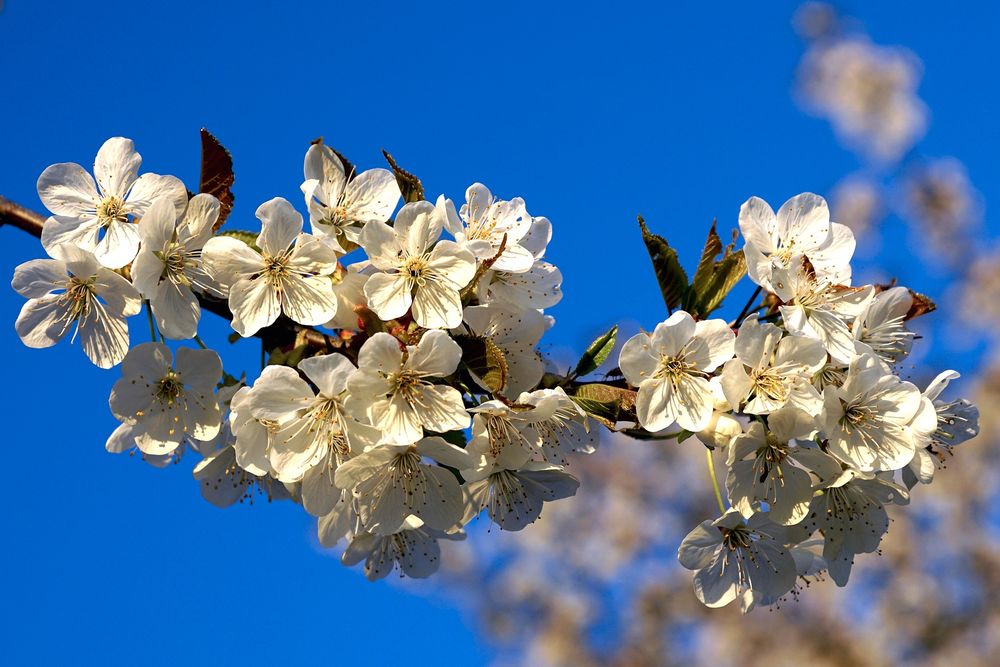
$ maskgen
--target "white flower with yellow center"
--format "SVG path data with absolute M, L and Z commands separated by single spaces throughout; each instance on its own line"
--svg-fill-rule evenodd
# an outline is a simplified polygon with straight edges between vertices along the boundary
M 794 261 L 791 270 L 776 269 L 773 276 L 775 293 L 783 302 L 779 309 L 785 329 L 793 335 L 810 337 L 820 340 L 834 362 L 847 365 L 856 354 L 856 345 L 850 326 L 863 312 L 874 295 L 874 286 L 854 287 L 834 283 L 819 277 L 807 259 L 800 257 Z
M 211 440 L 219 433 L 222 415 L 215 392 L 216 384 L 222 379 L 222 365 L 218 354 L 211 350 L 178 349 L 175 368 L 170 349 L 160 343 L 146 343 L 131 349 L 122 363 L 122 376 L 113 387 L 109 401 L 112 413 L 123 423 L 134 425 L 133 433 L 136 445 L 143 453 L 160 455 L 172 452 L 188 437 L 203 441 Z
M 178 213 L 184 210 L 187 200 L 187 190 L 178 178 L 148 173 L 138 177 L 141 158 L 130 139 L 115 137 L 106 141 L 99 150 L 93 167 L 96 180 L 78 163 L 60 163 L 48 167 L 38 179 L 37 188 L 40 199 L 54 215 L 46 221 L 41 238 L 45 249 L 67 243 L 92 251 L 99 262 L 109 268 L 121 268 L 133 260 L 139 248 L 140 236 L 135 224 L 156 198 L 165 197 L 172 203 Z
M 359 352 L 358 369 L 347 381 L 348 397 L 345 402 L 346 407 L 357 419 L 370 423 L 382 432 L 382 442 L 407 445 L 423 437 L 423 429 L 440 433 L 469 427 L 470 418 L 458 389 L 451 386 L 430 383 L 432 379 L 450 376 L 456 371 L 461 357 L 461 348 L 444 331 L 433 330 L 424 333 L 417 345 L 405 346 L 405 353 L 397 339 L 387 333 L 377 333 L 366 341 Z
M 149 300 L 160 331 L 165 337 L 176 339 L 189 339 L 196 335 L 201 312 L 196 293 L 206 293 L 221 296 L 212 278 L 204 269 L 201 258 L 202 248 L 210 238 L 219 215 L 219 201 L 210 194 L 199 194 L 190 200 L 182 216 L 178 218 L 176 210 L 169 200 L 162 198 L 155 200 L 138 226 L 143 242 L 131 268 L 133 285 Z
M 855 238 L 849 227 L 830 222 L 829 210 L 823 198 L 811 193 L 804 193 L 790 199 L 775 213 L 765 201 L 757 197 L 752 197 L 742 205 L 739 216 L 739 227 L 746 241 L 744 250 L 749 278 L 769 292 L 775 293 L 772 274 L 775 269 L 787 270 L 792 267 L 793 258 L 807 256 L 815 269 L 818 277 L 837 284 L 849 284 L 851 277 L 850 263 L 855 247 Z
M 403 445 L 384 444 L 375 446 L 343 463 L 337 470 L 335 476 L 336 485 L 341 488 L 354 490 L 361 523 L 367 531 L 382 535 L 388 535 L 401 530 L 407 517 L 415 515 L 431 528 L 446 530 L 454 528 L 462 518 L 465 508 L 462 490 L 454 474 L 445 468 L 423 462 L 425 458 L 456 469 L 470 468 L 470 457 L 466 451 L 436 436 L 422 439 L 413 444 Z
M 816 339 L 792 336 L 784 337 L 781 329 L 773 324 L 758 322 L 755 317 L 750 317 L 742 324 L 735 342 L 735 358 L 724 365 L 721 375 L 721 386 L 733 409 L 739 410 L 745 404 L 743 411 L 752 414 L 769 414 L 789 404 L 810 414 L 818 414 L 822 407 L 822 398 L 811 382 L 812 376 L 826 366 L 827 354 L 822 344 Z
M 246 403 L 246 408 L 258 423 L 276 425 L 270 430 L 267 454 L 272 474 L 282 482 L 300 482 L 308 472 L 319 466 L 331 482 L 331 489 L 312 488 L 312 483 L 321 479 L 310 477 L 310 496 L 327 493 L 339 496 L 339 490 L 332 486 L 333 473 L 340 463 L 378 441 L 380 435 L 376 429 L 359 423 L 345 413 L 343 402 L 348 378 L 356 370 L 353 364 L 341 354 L 328 354 L 301 360 L 296 370 L 285 366 L 267 366 L 255 383 Z M 331 499 L 315 497 L 308 502 L 307 510 L 314 505 L 314 514 L 320 516 L 329 512 Z M 310 383 L 300 376 L 300 371 Z
M 481 261 L 495 257 L 503 244 L 503 251 L 492 266 L 493 270 L 514 273 L 524 272 L 531 268 L 535 260 L 531 251 L 520 243 L 528 234 L 534 219 L 527 213 L 523 199 L 518 197 L 509 201 L 497 200 L 485 185 L 476 182 L 466 190 L 466 202 L 458 214 L 452 201 L 441 196 L 437 201 L 437 206 L 446 221 L 446 228 L 456 239 L 459 245 L 468 249 Z
M 358 247 L 361 229 L 369 222 L 387 222 L 402 196 L 394 175 L 386 169 L 372 169 L 359 174 L 347 173 L 342 162 L 331 148 L 322 143 L 311 145 L 305 156 L 304 165 L 305 180 L 301 186 L 309 212 L 311 228 L 314 234 L 326 242 L 339 253 L 343 254 Z
M 873 355 L 868 354 L 857 357 L 851 362 L 844 385 L 839 388 L 829 386 L 824 392 L 825 408 L 820 420 L 821 429 L 828 438 L 828 452 L 863 472 L 896 470 L 910 462 L 914 455 L 915 445 L 912 423 L 923 407 L 921 393 L 912 383 L 905 382 L 886 370 L 881 361 Z
M 786 528 L 769 521 L 766 514 L 756 514 L 747 523 L 736 509 L 731 509 L 714 521 L 704 521 L 684 538 L 678 550 L 678 559 L 682 566 L 695 571 L 694 582 L 695 594 L 702 603 L 711 608 L 722 607 L 737 599 L 742 613 L 747 613 L 760 603 L 768 603 L 779 598 L 790 591 L 795 584 L 797 573 L 796 564 L 787 546 Z
M 822 531 L 824 537 L 823 558 L 827 561 L 830 575 L 839 587 L 847 584 L 856 555 L 876 551 L 890 523 L 884 506 L 891 503 L 904 505 L 909 502 L 908 493 L 891 480 L 891 476 L 866 473 L 847 468 L 834 478 L 817 485 L 823 491 L 813 496 L 805 520 L 789 529 L 789 534 L 793 541 L 805 541 L 816 531 Z
M 405 204 L 398 213 L 392 227 L 382 222 L 369 222 L 362 231 L 359 241 L 369 256 L 371 264 L 380 271 L 369 277 L 363 288 L 369 307 L 384 321 L 400 318 L 412 309 L 413 320 L 423 328 L 455 328 L 462 322 L 462 307 L 460 292 L 475 277 L 476 260 L 471 252 L 451 241 L 439 240 L 443 223 L 442 217 L 428 201 Z
M 251 336 L 261 329 L 274 323 L 282 313 L 297 323 L 305 325 L 320 325 L 330 320 L 336 314 L 337 302 L 330 276 L 337 270 L 337 255 L 330 247 L 312 235 L 302 233 L 303 219 L 287 200 L 276 198 L 261 205 L 256 213 L 262 224 L 262 229 L 256 240 L 259 253 L 238 239 L 222 236 L 211 238 L 203 247 L 202 256 L 205 266 L 228 294 L 229 306 L 233 314 L 232 328 L 245 337 Z
M 977 406 L 966 399 L 957 399 L 949 402 L 938 398 L 951 381 L 960 377 L 959 373 L 953 370 L 940 372 L 922 393 L 924 401 L 924 409 L 920 411 L 914 421 L 921 420 L 917 426 L 926 441 L 919 442 L 914 457 L 902 473 L 907 488 L 911 488 L 918 483 L 928 484 L 932 482 L 938 463 L 951 448 L 977 436 L 979 432 L 979 410 Z
M 622 348 L 619 361 L 622 372 L 630 384 L 638 388 L 636 408 L 640 424 L 647 430 L 653 432 L 661 430 L 675 423 L 685 430 L 696 432 L 703 430 L 712 418 L 715 398 L 709 383 L 709 377 L 720 365 L 733 358 L 735 335 L 723 320 L 710 320 L 697 322 L 685 311 L 676 311 L 664 322 L 658 324 L 652 334 L 639 333 L 628 340 Z
M 909 354 L 915 334 L 906 328 L 905 321 L 913 302 L 910 291 L 904 287 L 893 287 L 876 294 L 853 324 L 852 331 L 856 341 L 857 354 L 873 353 L 880 357 L 886 364 L 894 364 Z
M 579 480 L 564 471 L 563 467 L 546 462 L 529 460 L 523 449 L 519 451 L 520 456 L 503 456 L 490 463 L 461 471 L 466 483 L 466 491 L 472 512 L 477 513 L 486 508 L 491 520 L 504 530 L 519 531 L 539 518 L 544 503 L 573 496 L 579 487 Z
M 416 578 L 425 578 L 436 572 L 440 565 L 441 555 L 439 540 L 465 540 L 464 532 L 447 532 L 431 528 L 415 516 L 410 516 L 400 531 L 389 535 L 383 535 L 362 531 L 355 535 L 341 557 L 342 564 L 352 566 L 364 560 L 366 577 L 372 582 L 381 579 L 398 567 L 401 576 Z
M 14 290 L 28 299 L 22 308 L 15 324 L 16 331 L 24 344 L 33 348 L 45 348 L 55 345 L 75 326 L 85 353 L 94 364 L 102 368 L 111 368 L 124 358 L 129 348 L 129 336 L 126 318 L 140 312 L 141 296 L 130 283 L 118 274 L 101 266 L 91 253 L 70 245 L 49 247 L 50 259 L 31 260 L 17 267 L 11 284 Z
M 828 480 L 840 475 L 841 466 L 838 461 L 818 448 L 808 448 L 794 444 L 794 438 L 808 438 L 815 430 L 814 418 L 794 408 L 785 408 L 769 415 L 767 427 L 760 421 L 753 421 L 746 432 L 735 439 L 729 449 L 727 463 L 729 467 L 726 484 L 731 504 L 746 518 L 765 510 L 772 521 L 784 525 L 792 525 L 805 518 L 813 495 L 813 482 L 809 472 L 813 473 L 821 480 Z

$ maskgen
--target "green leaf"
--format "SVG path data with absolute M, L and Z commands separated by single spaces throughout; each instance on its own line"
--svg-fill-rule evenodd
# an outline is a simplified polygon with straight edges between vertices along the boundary
M 668 310 L 672 310 L 681 304 L 688 289 L 688 278 L 678 259 L 676 251 L 670 247 L 664 238 L 649 231 L 642 216 L 638 216 L 638 220 L 643 239 L 650 257 L 663 298 Z
M 689 300 L 704 290 L 713 272 L 715 264 L 715 259 L 722 250 L 723 246 L 720 238 L 716 230 L 717 220 L 713 220 L 706 242 L 704 247 L 691 285 L 692 289 L 689 295 Z M 688 304 L 687 307 L 691 308 L 694 304 Z
M 619 410 L 618 404 L 614 401 L 604 402 L 574 395 L 569 397 L 585 411 L 588 415 L 601 423 L 608 428 L 613 430 L 615 425 L 618 420 Z
M 489 338 L 465 336 L 459 336 L 455 338 L 462 350 L 462 360 L 473 375 L 493 393 L 500 392 L 506 385 L 508 373 L 508 365 L 502 350 Z
M 578 386 L 573 395 L 584 399 L 595 400 L 604 403 L 616 403 L 620 411 L 628 412 L 634 410 L 637 394 L 635 390 L 598 383 L 586 383 Z
M 268 365 L 281 365 L 296 368 L 298 364 L 305 356 L 309 347 L 306 343 L 294 347 L 286 351 L 279 348 L 274 349 L 269 356 L 268 361 Z
M 614 348 L 618 331 L 618 326 L 616 325 L 593 341 L 588 347 L 580 359 L 574 372 L 576 376 L 586 375 L 596 370 L 604 363 Z
M 424 191 L 420 179 L 413 174 L 399 167 L 392 156 L 387 151 L 383 150 L 382 152 L 390 166 L 392 171 L 395 176 L 404 200 L 404 202 L 414 202 L 424 200 Z
M 724 248 L 716 231 L 716 225 L 713 221 L 685 306 L 695 319 L 704 319 L 721 306 L 724 299 L 732 289 L 746 274 L 746 264 L 743 250 L 735 251 L 736 235 L 734 231 L 733 241 Z M 721 252 L 721 259 L 715 260 Z

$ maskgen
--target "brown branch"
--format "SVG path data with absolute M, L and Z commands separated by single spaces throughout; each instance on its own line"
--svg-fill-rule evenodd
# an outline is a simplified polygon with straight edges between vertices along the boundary
M 320 348 L 330 348 L 331 337 L 313 328 L 295 323 L 283 315 L 276 323 L 258 332 L 255 337 L 262 339 L 271 348 L 294 344 L 296 341 Z M 40 238 L 46 218 L 38 213 L 0 196 L 0 225 L 11 225 Z M 232 313 L 226 301 L 201 294 L 197 297 L 203 309 L 231 321 Z
M 46 219 L 45 217 L 18 204 L 0 196 L 0 225 L 9 224 L 40 238 L 43 226 Z

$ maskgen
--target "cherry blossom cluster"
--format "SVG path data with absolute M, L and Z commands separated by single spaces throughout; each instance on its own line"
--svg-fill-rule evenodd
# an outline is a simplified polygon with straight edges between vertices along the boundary
M 545 503 L 575 494 L 579 482 L 565 470 L 567 452 L 593 452 L 598 436 L 585 412 L 560 387 L 539 388 L 545 368 L 536 347 L 553 320 L 542 311 L 560 301 L 561 272 L 543 258 L 552 230 L 547 218 L 530 216 L 522 199 L 500 200 L 481 184 L 469 186 L 461 206 L 442 196 L 434 203 L 419 199 L 402 204 L 398 177 L 384 168 L 355 173 L 324 143 L 313 144 L 305 155 L 302 188 L 311 229 L 290 201 L 277 197 L 258 206 L 259 234 L 217 232 L 221 202 L 210 194 L 193 195 L 177 177 L 138 173 L 142 160 L 129 139 L 111 138 L 98 151 L 92 176 L 81 165 L 53 164 L 38 179 L 38 195 L 52 213 L 40 238 L 49 257 L 19 265 L 11 285 L 27 299 L 15 326 L 26 346 L 51 347 L 75 328 L 87 357 L 100 368 L 122 367 L 108 404 L 121 425 L 106 442 L 109 452 L 139 451 L 145 461 L 163 466 L 190 450 L 203 456 L 193 472 L 207 500 L 224 507 L 263 492 L 269 499 L 290 498 L 318 519 L 319 540 L 327 547 L 345 541 L 344 564 L 363 562 L 369 579 L 383 577 L 395 567 L 408 576 L 425 577 L 438 567 L 439 540 L 463 539 L 463 526 L 483 511 L 503 530 L 519 530 L 537 519 Z M 251 384 L 224 373 L 221 357 L 197 337 L 202 303 L 228 304 L 233 329 L 242 337 L 261 336 L 272 327 L 324 332 L 330 349 L 308 350 L 295 362 L 273 360 Z M 130 347 L 128 320 L 146 304 L 152 340 Z M 194 341 L 200 348 L 179 347 L 174 354 L 165 341 Z
M 898 376 L 916 335 L 906 326 L 923 298 L 900 286 L 851 286 L 851 260 L 855 245 L 851 230 L 831 221 L 825 200 L 807 193 L 790 199 L 775 213 L 761 198 L 750 198 L 738 215 L 749 276 L 765 295 L 761 307 L 731 323 L 718 319 L 697 320 L 679 310 L 649 333 L 639 333 L 624 344 L 620 356 L 621 372 L 637 390 L 637 419 L 646 430 L 656 433 L 675 425 L 677 438 L 694 435 L 709 448 L 725 451 L 727 508 L 719 495 L 721 516 L 698 525 L 683 541 L 677 554 L 682 565 L 693 571 L 696 597 L 711 608 L 737 601 L 743 612 L 798 591 L 798 583 L 825 573 L 839 585 L 846 585 L 856 555 L 876 551 L 889 525 L 888 504 L 906 505 L 915 484 L 932 482 L 938 460 L 954 446 L 978 434 L 978 409 L 966 400 L 943 401 L 939 396 L 957 373 L 945 370 L 922 390 Z
M 978 432 L 978 411 L 969 401 L 939 398 L 956 373 L 946 370 L 923 390 L 898 375 L 915 337 L 906 323 L 933 305 L 903 286 L 851 285 L 855 237 L 847 227 L 831 222 L 825 200 L 813 194 L 798 195 L 775 212 L 759 197 L 746 201 L 738 216 L 745 247 L 713 263 L 721 244 L 713 229 L 692 285 L 680 269 L 659 266 L 671 256 L 664 240 L 642 228 L 664 295 L 684 294 L 691 305 L 623 344 L 617 368 L 595 383 L 580 379 L 598 369 L 614 348 L 617 327 L 594 342 L 571 374 L 547 372 L 537 345 L 554 320 L 543 312 L 560 301 L 561 273 L 544 258 L 553 231 L 547 218 L 530 216 L 522 199 L 499 200 L 481 183 L 470 186 L 460 207 L 444 196 L 427 202 L 416 178 L 396 167 L 359 172 L 320 141 L 307 150 L 301 187 L 310 225 L 287 199 L 273 198 L 256 208 L 261 231 L 219 230 L 228 212 L 212 193 L 190 194 L 179 178 L 139 173 L 141 159 L 130 140 L 114 137 L 100 147 L 92 175 L 78 164 L 53 164 L 38 179 L 38 195 L 51 212 L 40 238 L 49 257 L 19 265 L 11 286 L 27 299 L 15 326 L 28 347 L 51 347 L 73 330 L 90 361 L 102 368 L 122 367 L 108 404 L 121 424 L 106 442 L 108 452 L 140 452 L 143 459 L 161 467 L 190 451 L 202 457 L 193 472 L 207 501 L 223 507 L 257 496 L 292 500 L 317 519 L 319 541 L 327 548 L 342 544 L 345 565 L 361 563 L 371 580 L 392 572 L 424 578 L 439 568 L 440 541 L 465 539 L 465 527 L 479 515 L 503 530 L 520 530 L 539 518 L 545 503 L 575 495 L 580 482 L 567 471 L 571 455 L 594 452 L 600 425 L 641 438 L 703 442 L 721 515 L 696 527 L 679 547 L 680 564 L 695 571 L 696 597 L 711 607 L 737 600 L 743 612 L 797 592 L 798 582 L 825 573 L 844 586 L 856 555 L 876 551 L 888 526 L 887 504 L 907 504 L 912 487 L 933 480 L 937 459 Z M 271 357 L 253 382 L 225 372 L 220 356 L 198 337 L 202 306 L 230 316 L 235 339 L 257 337 Z M 708 317 L 744 274 L 759 288 L 733 322 Z M 127 322 L 146 306 L 151 340 L 132 346 Z M 712 451 L 725 452 L 727 507 L 716 478 Z M 168 347 L 167 341 L 194 341 L 198 347 Z

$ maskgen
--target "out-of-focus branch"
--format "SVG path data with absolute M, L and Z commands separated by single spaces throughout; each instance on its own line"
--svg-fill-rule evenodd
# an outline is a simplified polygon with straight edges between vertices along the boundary
M 261 338 L 270 349 L 291 344 L 306 344 L 317 347 L 324 348 L 331 346 L 331 337 L 311 327 L 300 325 L 283 317 L 273 325 L 257 333 L 255 337 Z M 0 197 L 0 225 L 11 225 L 40 238 L 46 217 L 1 196 Z M 204 295 L 199 295 L 199 301 L 203 309 L 231 321 L 232 313 L 226 301 L 209 297 Z

